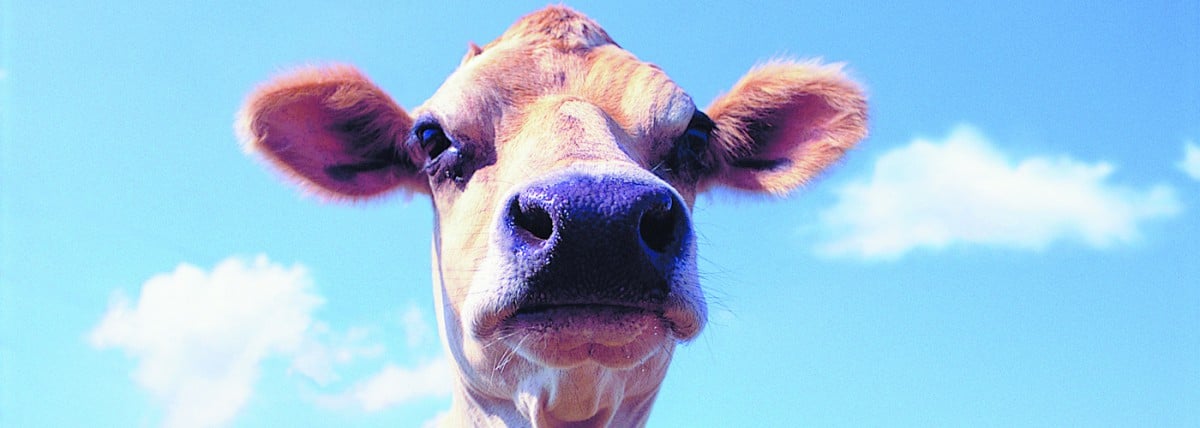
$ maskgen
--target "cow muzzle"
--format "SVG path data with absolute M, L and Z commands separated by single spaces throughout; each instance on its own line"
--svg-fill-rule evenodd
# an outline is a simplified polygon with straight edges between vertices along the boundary
M 476 331 L 478 336 L 501 340 L 527 358 L 552 367 L 571 367 L 590 360 L 611 367 L 631 367 L 679 341 L 694 338 L 704 323 L 704 305 L 695 272 L 695 245 L 689 210 L 677 193 L 659 179 L 635 176 L 575 173 L 562 174 L 521 187 L 509 197 L 498 222 L 499 245 L 508 268 L 500 305 Z

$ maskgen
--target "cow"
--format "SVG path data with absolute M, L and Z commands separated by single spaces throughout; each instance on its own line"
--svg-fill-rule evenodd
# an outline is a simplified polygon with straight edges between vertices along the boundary
M 497 39 L 481 47 L 471 44 L 460 65 L 426 103 L 408 113 L 356 68 L 346 65 L 311 66 L 287 72 L 254 89 L 239 113 L 237 128 L 244 145 L 308 191 L 336 201 L 360 201 L 398 192 L 428 195 L 433 205 L 432 274 L 439 330 L 454 367 L 452 405 L 445 422 L 449 426 L 644 426 L 676 346 L 696 338 L 706 323 L 706 304 L 696 268 L 696 242 L 691 211 L 697 195 L 718 187 L 780 196 L 810 181 L 866 136 L 867 107 L 864 91 L 835 64 L 777 59 L 757 65 L 703 111 L 662 70 L 622 49 L 596 22 L 566 7 L 551 6 L 520 19 Z

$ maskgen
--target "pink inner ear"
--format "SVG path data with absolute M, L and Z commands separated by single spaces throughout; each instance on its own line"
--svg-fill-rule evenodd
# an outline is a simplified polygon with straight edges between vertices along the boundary
M 821 97 L 813 95 L 800 95 L 785 107 L 774 112 L 765 122 L 775 126 L 764 133 L 766 148 L 757 156 L 767 160 L 784 160 L 806 168 L 806 172 L 817 172 L 824 166 L 835 162 L 845 148 L 835 146 L 839 143 L 829 133 L 838 112 Z M 835 147 L 822 147 L 827 144 Z
M 349 155 L 340 138 L 328 131 L 333 122 L 326 111 L 319 104 L 319 98 L 303 98 L 264 113 L 258 118 L 263 130 L 259 143 L 269 156 L 275 158 L 282 168 L 307 179 L 324 188 L 342 192 L 358 193 L 348 186 L 351 183 L 340 183 L 332 179 L 324 171 L 330 165 L 348 164 L 356 161 Z
M 320 106 L 318 98 L 312 97 L 298 100 L 263 113 L 260 117 L 260 122 L 266 131 L 259 142 L 268 150 L 298 172 L 306 176 L 320 176 L 325 165 L 352 162 L 353 158 L 349 155 L 340 138 L 329 131 L 333 123 L 328 111 Z
M 839 65 L 823 66 L 812 63 L 795 63 L 783 61 L 756 67 L 740 80 L 729 93 L 714 100 L 708 111 L 716 124 L 717 147 L 727 164 L 713 182 L 745 190 L 783 194 L 807 182 L 840 158 L 842 154 L 865 136 L 867 108 L 862 90 L 842 73 Z

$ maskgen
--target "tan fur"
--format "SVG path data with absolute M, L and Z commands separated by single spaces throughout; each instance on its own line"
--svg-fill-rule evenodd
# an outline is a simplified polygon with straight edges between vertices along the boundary
M 707 110 L 716 126 L 704 151 L 695 154 L 702 168 L 686 174 L 668 169 L 667 160 L 681 145 L 697 110 L 691 98 L 660 69 L 619 48 L 597 23 L 565 7 L 550 7 L 521 19 L 498 39 L 482 47 L 471 44 L 459 67 L 431 97 L 409 115 L 359 72 L 347 66 L 301 69 L 256 89 L 240 115 L 240 132 L 249 150 L 257 152 L 300 184 L 332 198 L 362 199 L 398 188 L 431 195 L 435 211 L 433 274 L 440 332 L 455 363 L 455 394 L 446 426 L 639 426 L 645 423 L 676 344 L 697 337 L 706 322 L 706 306 L 696 270 L 694 240 L 680 246 L 669 280 L 671 290 L 660 310 L 614 320 L 584 319 L 591 326 L 575 331 L 569 326 L 497 336 L 495 327 L 504 321 L 514 293 L 520 292 L 519 271 L 502 236 L 513 197 L 534 184 L 571 182 L 576 177 L 605 177 L 667 189 L 683 202 L 688 222 L 696 194 L 716 185 L 780 195 L 808 181 L 865 136 L 866 106 L 861 90 L 835 66 L 779 61 L 756 67 Z M 428 154 L 415 142 L 422 123 L 435 123 L 452 141 L 467 176 L 450 179 L 425 166 Z M 587 337 L 586 346 L 565 345 Z
M 606 32 L 595 22 L 568 8 L 551 6 L 522 18 L 488 47 L 514 40 L 522 41 L 534 46 L 544 44 L 555 50 L 574 52 L 582 51 L 607 44 L 615 44 Z

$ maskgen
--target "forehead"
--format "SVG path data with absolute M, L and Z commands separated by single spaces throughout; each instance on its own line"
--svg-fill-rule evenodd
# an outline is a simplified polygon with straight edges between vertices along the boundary
M 550 8 L 521 20 L 500 37 L 477 52 L 469 52 L 461 65 L 426 104 L 415 111 L 419 115 L 428 111 L 453 122 L 492 121 L 522 116 L 540 100 L 550 97 L 563 97 L 582 100 L 596 105 L 633 136 L 681 131 L 696 109 L 691 98 L 658 67 L 641 61 L 615 44 L 601 28 L 589 19 L 568 10 Z

